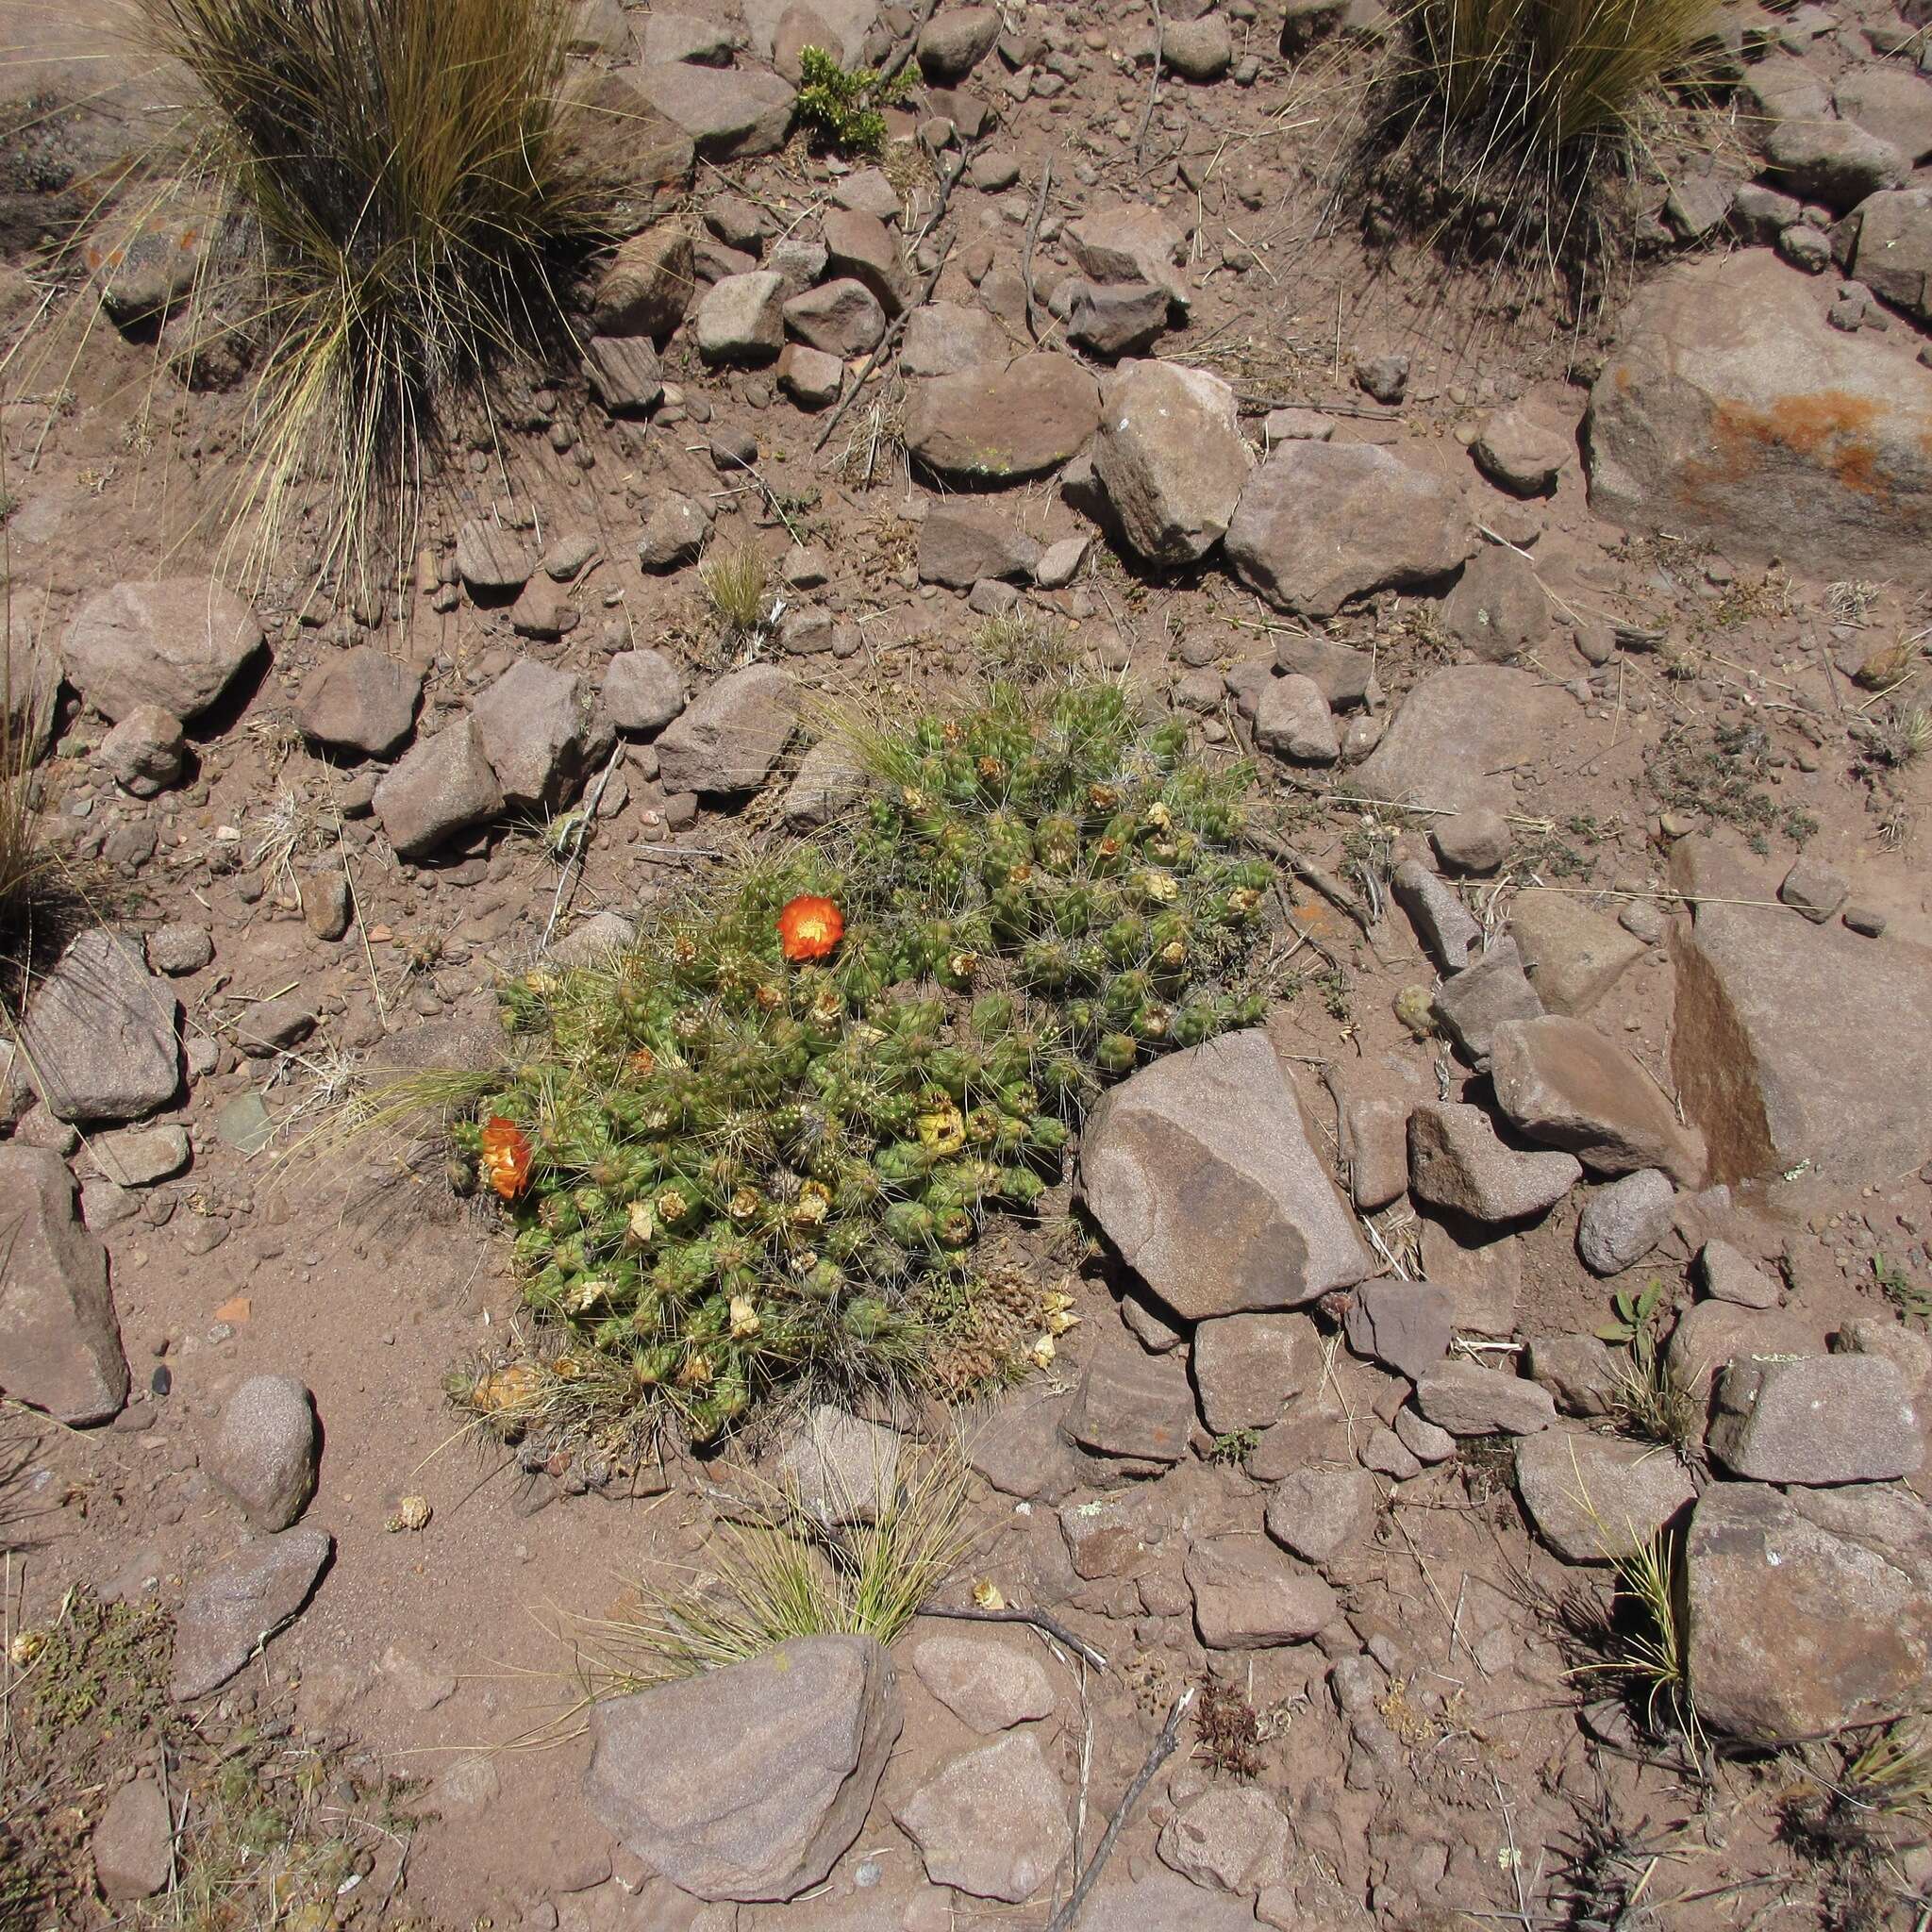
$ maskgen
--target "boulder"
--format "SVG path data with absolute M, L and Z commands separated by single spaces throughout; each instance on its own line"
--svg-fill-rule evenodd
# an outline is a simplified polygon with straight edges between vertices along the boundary
M 507 806 L 525 809 L 552 810 L 573 796 L 588 768 L 608 755 L 611 741 L 610 725 L 596 715 L 595 697 L 586 678 L 526 658 L 512 664 L 475 702 L 471 718 Z
M 1685 1111 L 1706 1136 L 1712 1184 L 1779 1174 L 1807 1163 L 1828 1175 L 1861 1181 L 1874 1174 L 1910 1173 L 1932 1157 L 1932 948 L 1890 936 L 1874 942 L 1837 925 L 1815 925 L 1786 911 L 1718 899 L 1772 899 L 1774 894 L 1761 874 L 1704 841 L 1686 840 L 1673 852 L 1672 881 L 1694 900 L 1692 924 L 1673 936 L 1677 984 L 1672 1031 L 1672 1070 Z
M 483 592 L 487 597 L 504 598 L 522 589 L 535 568 L 535 560 L 525 539 L 491 517 L 467 519 L 457 531 L 455 561 L 458 575 L 473 592 Z
M 180 1050 L 176 1033 L 179 1003 L 165 983 L 147 970 L 140 939 L 95 927 L 75 938 L 32 994 L 20 1033 L 20 1045 L 44 1104 L 57 1119 L 80 1124 L 138 1119 L 175 1099 L 180 1086 Z
M 832 275 L 858 281 L 873 294 L 888 319 L 896 319 L 908 307 L 912 291 L 893 233 L 879 217 L 853 208 L 838 208 L 824 215 L 821 229 Z
M 1781 1299 L 1779 1283 L 1757 1266 L 1733 1245 L 1721 1240 L 1707 1240 L 1698 1257 L 1698 1270 L 1705 1295 L 1741 1307 L 1759 1309 L 1777 1307 Z
M 922 26 L 915 48 L 921 71 L 927 81 L 947 86 L 964 78 L 991 49 L 1001 31 L 1002 21 L 998 7 L 978 5 L 950 6 L 939 10 Z
M 1686 1641 L 1692 1701 L 1701 1719 L 1712 1730 L 1764 1746 L 1808 1740 L 1919 1706 L 1932 1667 L 1932 1510 L 1901 1488 L 1863 1484 L 1841 1490 L 1778 1490 L 1756 1483 L 1720 1482 L 1706 1489 L 1692 1512 L 1686 1543 Z
M 1080 1150 L 1079 1189 L 1103 1231 L 1158 1296 L 1186 1320 L 1300 1306 L 1367 1277 L 1373 1265 L 1264 1034 L 1244 1030 L 1158 1060 L 1108 1092 L 1088 1119 Z
M 670 336 L 685 316 L 694 287 L 693 253 L 691 233 L 682 222 L 662 222 L 620 243 L 591 297 L 591 332 L 597 337 L 661 341 Z
M 1411 1189 L 1419 1199 L 1486 1223 L 1511 1221 L 1540 1214 L 1562 1198 L 1581 1176 L 1581 1165 L 1567 1152 L 1520 1152 L 1502 1143 L 1482 1108 L 1461 1103 L 1430 1103 L 1414 1108 L 1408 1122 Z
M 1268 1427 L 1279 1420 L 1289 1401 L 1320 1380 L 1320 1338 L 1311 1321 L 1305 1314 L 1233 1314 L 1201 1322 L 1193 1333 L 1191 1365 L 1203 1423 L 1211 1433 L 1220 1436 L 1238 1429 Z
M 294 723 L 306 738 L 327 750 L 358 758 L 383 758 L 396 751 L 412 734 L 423 686 L 423 674 L 367 645 L 329 655 L 319 672 L 306 683 L 294 713 Z
M 592 1748 L 584 1788 L 591 1811 L 647 1866 L 688 1892 L 709 1900 L 786 1901 L 822 1882 L 859 1832 L 903 1722 L 891 1659 L 872 1638 L 823 1636 L 791 1641 L 757 1658 L 596 1703 L 590 1715 Z
M 1657 1169 L 1644 1167 L 1590 1193 L 1580 1212 L 1576 1240 L 1579 1257 L 1593 1274 L 1606 1277 L 1631 1267 L 1651 1252 L 1670 1230 L 1677 1196 L 1669 1177 Z
M 1516 1128 L 1532 1140 L 1574 1153 L 1592 1174 L 1614 1175 L 1660 1167 L 1685 1186 L 1697 1186 L 1704 1164 L 1693 1139 L 1678 1124 L 1670 1102 L 1629 1052 L 1579 1020 L 1548 1013 L 1540 1017 L 1507 1020 L 1494 1028 L 1489 1042 L 1491 1075 L 1498 1106 Z
M 782 350 L 785 338 L 785 286 L 781 275 L 765 269 L 727 275 L 713 284 L 697 306 L 695 327 L 697 348 L 707 363 L 753 363 L 772 360 Z
M 675 663 L 658 650 L 643 648 L 615 653 L 607 667 L 602 691 L 602 708 L 612 725 L 621 732 L 648 736 L 660 730 L 683 710 L 686 702 L 682 675 Z
M 1656 1446 L 1617 1438 L 1551 1428 L 1519 1438 L 1514 1448 L 1517 1489 L 1536 1531 L 1563 1560 L 1574 1563 L 1605 1563 L 1622 1560 L 1642 1549 L 1696 1497 L 1696 1485 L 1681 1461 Z
M 1913 1394 L 1897 1364 L 1884 1356 L 1851 1353 L 1771 1359 L 1733 1359 L 1716 1382 L 1715 1412 L 1706 1439 L 1711 1456 L 1734 1476 L 1775 1484 L 1815 1486 L 1888 1480 L 1913 1474 L 1923 1466 L 1926 1447 Z
M 1062 1428 L 1069 1440 L 1094 1454 L 1153 1467 L 1177 1463 L 1186 1453 L 1194 1419 L 1194 1400 L 1184 1361 L 1177 1356 L 1149 1356 L 1123 1331 L 1116 1331 L 1096 1348 L 1084 1372 Z
M 583 367 L 586 379 L 606 410 L 614 415 L 643 414 L 654 408 L 663 394 L 662 362 L 647 335 L 614 337 L 593 335 L 585 345 Z
M 878 0 L 810 0 L 810 11 L 830 36 L 818 42 L 848 67 L 860 63 L 867 36 L 879 15 Z M 779 31 L 788 13 L 793 11 L 796 0 L 741 0 L 741 10 L 753 51 L 762 59 L 777 58 Z
M 209 577 L 181 576 L 162 579 L 121 582 L 86 599 L 70 626 L 61 655 L 65 676 L 93 709 L 116 723 L 139 706 L 154 705 L 188 723 L 213 705 L 263 646 L 263 632 L 252 608 Z
M 105 736 L 98 750 L 101 763 L 123 790 L 137 798 L 151 798 L 179 780 L 187 753 L 182 723 L 172 713 L 156 705 L 139 705 L 128 711 Z
M 1783 188 L 1807 201 L 1821 202 L 1837 213 L 1843 213 L 1873 193 L 1900 187 L 1910 171 L 1910 164 L 1895 147 L 1853 122 L 1820 119 L 1786 121 L 1772 130 L 1764 147 L 1768 174 Z
M 921 526 L 917 561 L 919 580 L 964 590 L 986 578 L 1026 579 L 1041 554 L 1040 543 L 1001 512 L 968 500 L 944 499 L 929 504 Z
M 1230 1534 L 1194 1540 L 1184 1559 L 1184 1574 L 1192 1596 L 1196 1632 L 1208 1650 L 1261 1649 L 1306 1641 L 1329 1626 L 1341 1612 L 1340 1599 L 1326 1582 L 1262 1537 Z
M 1258 746 L 1295 765 L 1332 765 L 1340 756 L 1340 743 L 1332 712 L 1318 685 L 1309 677 L 1292 675 L 1270 679 L 1263 688 L 1255 716 L 1255 738 Z
M 1526 1437 L 1549 1427 L 1555 1420 L 1555 1404 L 1548 1391 L 1536 1383 L 1465 1360 L 1451 1358 L 1439 1363 L 1417 1381 L 1413 1400 L 1422 1416 L 1457 1438 L 1503 1433 Z
M 1507 773 L 1571 729 L 1571 702 L 1564 697 L 1560 708 L 1535 674 L 1499 665 L 1451 666 L 1429 674 L 1408 691 L 1380 744 L 1354 774 L 1363 793 L 1441 810 L 1461 811 L 1481 808 L 1509 812 L 1517 808 Z
M 1874 194 L 1859 205 L 1833 233 L 1843 240 L 1845 268 L 1882 299 L 1921 323 L 1932 322 L 1932 189 L 1915 188 Z M 1921 92 L 1932 93 L 1925 82 L 1912 82 Z
M 258 1374 L 246 1378 L 225 1403 L 209 1450 L 209 1471 L 256 1528 L 270 1533 L 285 1529 L 299 1517 L 314 1491 L 319 1452 L 319 1431 L 310 1392 L 301 1381 L 290 1375 Z
M 1524 973 L 1514 939 L 1504 938 L 1491 942 L 1484 952 L 1439 988 L 1430 1006 L 1434 1019 L 1474 1067 L 1487 1063 L 1498 1030 L 1508 1024 L 1541 1016 L 1541 1005 Z
M 58 1154 L 15 1141 L 0 1146 L 0 1225 L 7 1229 L 6 1267 L 0 1274 L 0 1391 L 75 1427 L 110 1421 L 125 1402 L 130 1382 L 103 1246 L 79 1222 L 75 1179 Z
M 1564 1414 L 1593 1419 L 1612 1414 L 1618 1404 L 1628 1364 L 1625 1351 L 1614 1351 L 1593 1335 L 1576 1333 L 1530 1338 L 1523 1358 L 1526 1374 L 1548 1391 Z
M 1932 85 L 1900 61 L 1876 61 L 1851 69 L 1835 83 L 1834 101 L 1840 116 L 1896 149 L 1910 166 L 1932 158 Z
M 1035 1730 L 1005 1736 L 948 1762 L 907 1800 L 892 1805 L 893 1819 L 920 1849 L 928 1879 L 972 1896 L 1017 1904 L 1030 1898 L 1043 1887 L 1069 1848 L 1070 1827 L 1065 1793 Z
M 1591 508 L 1612 522 L 1712 542 L 1740 563 L 1777 557 L 1793 567 L 1837 576 L 1853 568 L 1878 573 L 1908 571 L 1932 533 L 1932 375 L 1896 337 L 1863 329 L 1846 335 L 1824 321 L 1829 294 L 1792 275 L 1769 251 L 1748 250 L 1668 268 L 1642 291 L 1623 322 L 1622 342 L 1591 391 L 1587 437 Z
M 909 377 L 947 375 L 1008 361 L 1014 347 L 997 321 L 983 309 L 947 302 L 934 302 L 914 309 L 902 335 L 898 362 L 901 373 Z
M 910 1660 L 916 1674 L 928 1691 L 972 1729 L 986 1736 L 1051 1715 L 1058 1702 L 1050 1675 L 1034 1651 L 997 1634 L 955 1634 L 940 1629 L 921 1637 L 910 1648 Z
M 681 568 L 698 557 L 710 532 L 713 519 L 706 503 L 677 491 L 666 491 L 653 502 L 639 541 L 638 558 L 641 570 L 658 575 Z
M 637 927 L 630 919 L 607 907 L 576 924 L 543 948 L 543 958 L 563 969 L 609 967 L 614 956 L 628 950 L 637 941 Z
M 1313 680 L 1330 708 L 1341 710 L 1364 704 L 1375 672 L 1373 653 L 1327 640 L 1314 633 L 1296 631 L 1282 636 L 1276 645 L 1275 669 L 1285 675 L 1299 675 Z
M 168 1124 L 151 1127 L 112 1130 L 92 1136 L 89 1143 L 95 1164 L 104 1177 L 124 1188 L 147 1187 L 179 1173 L 189 1166 L 192 1153 L 186 1129 L 178 1124 Z
M 1712 1385 L 1733 1360 L 1781 1355 L 1801 1356 L 1824 1353 L 1827 1324 L 1790 1309 L 1760 1310 L 1712 1299 L 1698 1302 L 1679 1312 L 1668 1343 L 1667 1365 L 1672 1377 L 1705 1399 Z
M 1601 914 L 1589 908 L 1575 894 L 1533 886 L 1518 893 L 1509 905 L 1509 925 L 1527 974 L 1546 1013 L 1576 1017 L 1594 1007 L 1628 968 L 1647 952 L 1644 943 Z
M 887 314 L 876 297 L 861 281 L 848 276 L 829 282 L 785 300 L 781 309 L 785 330 L 810 347 L 843 359 L 863 355 L 877 347 L 888 327 Z
M 267 1641 L 302 1612 L 333 1552 L 332 1539 L 318 1528 L 294 1528 L 249 1541 L 191 1582 L 176 1618 L 170 1691 L 177 1702 L 192 1701 L 219 1688 L 249 1663 Z
M 1444 974 L 1457 974 L 1470 965 L 1473 950 L 1481 946 L 1484 929 L 1467 908 L 1458 892 L 1417 860 L 1410 858 L 1397 865 L 1391 880 L 1393 893 L 1431 958 Z
M 1439 1363 L 1447 1355 L 1453 1337 L 1452 1303 L 1448 1294 L 1425 1282 L 1406 1280 L 1391 1276 L 1364 1282 L 1356 1289 L 1343 1322 L 1348 1346 L 1362 1358 L 1378 1360 L 1412 1381 Z
M 1098 383 L 1077 362 L 1063 355 L 1035 352 L 1007 364 L 990 363 L 952 375 L 927 378 L 908 385 L 904 431 L 908 451 L 929 470 L 951 482 L 982 487 L 1019 480 L 1055 468 L 1086 447 L 1100 424 Z
M 796 690 L 790 675 L 770 665 L 754 665 L 725 675 L 685 708 L 657 741 L 660 780 L 667 792 L 689 791 L 711 795 L 752 791 L 763 784 L 796 726 L 798 705 Z
M 465 717 L 429 738 L 419 740 L 375 787 L 372 806 L 399 858 L 420 858 L 455 835 L 496 817 L 504 808 L 505 800 L 475 719 Z
M 1473 459 L 1486 477 L 1500 488 L 1523 497 L 1547 495 L 1556 490 L 1560 474 L 1576 458 L 1576 442 L 1574 420 L 1560 427 L 1525 405 L 1516 404 L 1491 413 L 1484 422 L 1470 448 Z
M 1550 619 L 1549 600 L 1533 567 L 1515 551 L 1497 543 L 1482 547 L 1463 572 L 1442 607 L 1442 622 L 1449 634 L 1481 662 L 1507 663 L 1532 651 L 1547 640 Z
M 697 157 L 717 163 L 773 153 L 783 146 L 790 130 L 795 99 L 793 89 L 774 74 L 755 69 L 720 69 L 686 62 L 675 62 L 639 70 L 639 89 L 653 108 L 690 140 Z
M 779 810 L 785 824 L 801 827 L 819 827 L 831 822 L 862 794 L 869 778 L 858 753 L 838 739 L 825 739 L 812 745 L 803 756 Z
M 1186 305 L 1189 296 L 1180 268 L 1187 257 L 1187 239 L 1159 209 L 1145 202 L 1136 202 L 1112 208 L 1085 214 L 1066 225 L 1065 242 L 1082 275 L 1098 284 L 1144 283 L 1162 289 L 1175 305 Z
M 638 84 L 641 73 L 635 67 L 619 72 L 591 68 L 568 77 L 560 91 L 558 127 L 560 159 L 598 193 L 611 236 L 630 237 L 675 213 L 688 192 L 695 159 L 691 138 L 652 105 Z
M 1182 78 L 1200 85 L 1218 81 L 1233 63 L 1233 36 L 1225 17 L 1218 13 L 1205 13 L 1195 18 L 1167 20 L 1162 26 L 1161 44 L 1162 61 Z
M 1148 348 L 1168 327 L 1173 303 L 1167 289 L 1145 282 L 1096 283 L 1071 276 L 1056 289 L 1048 303 L 1050 312 L 1063 316 L 1069 339 L 1094 356 L 1109 360 Z
M 1224 538 L 1255 459 L 1240 434 L 1234 391 L 1209 373 L 1161 361 L 1137 361 L 1121 366 L 1101 387 L 1101 425 L 1093 451 L 1094 469 L 1127 542 L 1140 556 L 1153 562 L 1174 565 L 1196 561 Z
M 1389 448 L 1297 440 L 1278 445 L 1249 476 L 1224 537 L 1227 558 L 1241 579 L 1275 608 L 1314 618 L 1331 616 L 1349 601 L 1386 588 L 1417 589 L 1437 585 L 1455 574 L 1475 548 L 1476 536 L 1458 491 Z

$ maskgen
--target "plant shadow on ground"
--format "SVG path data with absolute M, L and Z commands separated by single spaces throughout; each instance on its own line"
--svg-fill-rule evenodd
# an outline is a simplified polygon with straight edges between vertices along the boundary
M 261 1925 L 323 1928 L 345 1924 L 367 1909 L 373 1925 L 401 1893 L 413 1819 L 404 1812 L 410 1790 L 368 1759 L 305 1739 L 275 1707 L 234 1721 L 180 1709 L 167 1694 L 173 1625 L 158 1605 L 110 1604 L 75 1589 L 44 1627 L 13 1630 L 0 1667 L 5 1720 L 0 1731 L 0 1932 L 112 1924 L 191 1932 L 250 1932 Z M 154 1897 L 117 1908 L 102 1906 L 94 1879 L 91 1837 L 110 1793 L 136 1773 L 158 1783 L 175 1827 L 168 1880 Z

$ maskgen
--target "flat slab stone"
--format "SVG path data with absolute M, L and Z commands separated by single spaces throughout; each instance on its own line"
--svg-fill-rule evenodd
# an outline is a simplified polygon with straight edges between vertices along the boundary
M 990 364 L 909 384 L 905 413 L 905 445 L 921 463 L 943 478 L 964 486 L 990 487 L 1053 470 L 1084 448 L 1099 427 L 1101 414 L 1099 384 L 1080 364 L 1060 354 L 1026 355 L 1006 365 Z
M 249 1662 L 260 1644 L 300 1614 L 333 1552 L 332 1539 L 315 1528 L 297 1528 L 252 1541 L 191 1584 L 176 1620 L 171 1693 L 176 1701 L 191 1701 L 219 1688 Z
M 1504 666 L 1479 664 L 1449 667 L 1428 675 L 1409 691 L 1378 748 L 1356 769 L 1355 778 L 1364 795 L 1455 812 L 1485 808 L 1503 811 L 1516 808 L 1507 770 L 1544 750 L 1560 729 L 1571 701 L 1559 692 L 1553 694 L 1533 673 Z
M 1188 1552 L 1183 1569 L 1193 1596 L 1195 1626 L 1202 1643 L 1209 1649 L 1255 1649 L 1305 1641 L 1327 1627 L 1341 1612 L 1340 1599 L 1326 1582 L 1260 1536 L 1224 1535 L 1198 1540 Z
M 1607 1563 L 1635 1553 L 1693 1499 L 1697 1490 L 1683 1463 L 1666 1448 L 1619 1438 L 1551 1428 L 1519 1439 L 1514 1451 L 1518 1491 L 1539 1534 L 1565 1560 L 1575 1563 Z
M 1828 1485 L 1886 1480 L 1914 1474 L 1924 1462 L 1925 1442 L 1912 1393 L 1897 1363 L 1880 1355 L 1850 1354 L 1732 1361 L 1716 1384 L 1716 1413 L 1707 1436 L 1711 1455 L 1734 1475 L 1778 1484 Z
M 1035 1732 L 1012 1733 L 953 1760 L 892 1812 L 896 1821 L 920 1848 L 928 1878 L 972 1895 L 1017 1904 L 1030 1897 L 1044 1885 L 1067 1849 L 1070 1831 L 1065 1794 Z

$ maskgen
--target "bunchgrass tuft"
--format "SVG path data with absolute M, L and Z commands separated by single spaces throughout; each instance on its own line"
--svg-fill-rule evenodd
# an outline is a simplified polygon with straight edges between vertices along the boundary
M 486 389 L 491 373 L 559 334 L 558 275 L 604 234 L 600 195 L 574 167 L 558 108 L 569 9 L 557 0 L 136 0 L 150 44 L 189 75 L 196 160 L 220 190 L 260 282 L 245 328 L 260 341 L 250 428 L 260 495 L 257 560 L 266 564 L 285 525 L 320 498 L 325 558 L 364 571 L 393 557 L 369 554 L 373 530 L 400 545 L 404 513 L 448 424 L 452 402 Z
M 1691 1697 L 1684 1550 L 1681 1532 L 1667 1525 L 1646 1540 L 1634 1541 L 1627 1536 L 1604 1535 L 1601 1542 L 1615 1575 L 1617 1586 L 1609 1605 L 1587 1635 L 1599 1655 L 1571 1669 L 1573 1677 L 1606 1677 L 1633 1701 L 1653 1735 L 1677 1734 L 1697 1758 L 1705 1754 L 1706 1737 Z
M 708 1557 L 711 1574 L 680 1590 L 635 1585 L 626 1607 L 609 1620 L 573 1623 L 582 1689 L 589 1699 L 619 1694 L 758 1657 L 788 1641 L 821 1635 L 864 1635 L 889 1646 L 963 1560 L 969 1548 L 970 1468 L 956 1440 L 948 1437 L 925 1452 L 920 1473 L 862 1520 L 826 1526 L 782 1491 L 770 1492 L 761 1524 L 721 1526 Z
M 765 620 L 768 608 L 769 569 L 763 552 L 755 542 L 747 541 L 732 547 L 708 552 L 698 572 L 713 613 L 728 640 L 748 637 L 757 632 Z
M 503 988 L 511 1064 L 454 1106 L 453 1157 L 470 1186 L 501 1198 L 534 1331 L 531 1347 L 459 1386 L 458 1398 L 505 1438 L 542 1430 L 589 1440 L 609 1460 L 666 1423 L 700 1443 L 744 1425 L 778 1400 L 912 1387 L 958 1397 L 965 1359 L 997 1381 L 1004 1354 L 1044 1361 L 1072 1316 L 1065 1293 L 1037 1293 L 1024 1329 L 1010 1284 L 976 1252 L 990 1216 L 1031 1216 L 1060 1179 L 1072 1131 L 1091 1095 L 1153 1057 L 1263 1017 L 1268 968 L 1258 964 L 1274 873 L 1241 845 L 1247 767 L 1208 768 L 1189 753 L 1184 722 L 1143 724 L 1121 685 L 1093 682 L 1050 691 L 999 685 L 980 711 L 870 727 L 854 749 L 874 787 L 834 838 L 787 844 L 704 889 L 602 968 L 529 973 Z

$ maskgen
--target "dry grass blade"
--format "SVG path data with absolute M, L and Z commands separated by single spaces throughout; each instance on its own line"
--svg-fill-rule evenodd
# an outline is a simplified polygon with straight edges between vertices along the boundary
M 330 501 L 326 549 L 366 572 L 368 534 L 407 505 L 433 446 L 447 400 L 560 328 L 557 272 L 601 233 L 597 195 L 575 171 L 556 104 L 564 69 L 566 8 L 552 0 L 137 0 L 149 42 L 192 75 L 198 159 L 240 222 L 258 275 L 253 330 L 262 340 L 252 427 L 261 491 L 258 560 L 266 558 L 311 483 Z
M 749 541 L 727 550 L 718 550 L 707 556 L 698 572 L 714 613 L 729 637 L 744 637 L 756 632 L 763 622 L 767 610 L 768 567 L 763 552 Z

